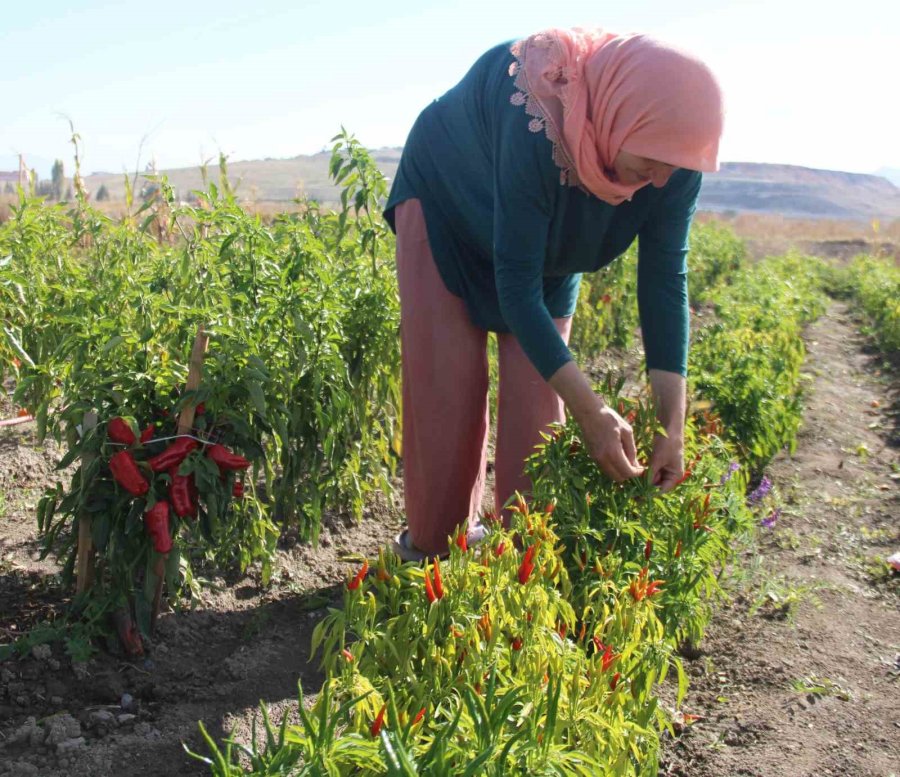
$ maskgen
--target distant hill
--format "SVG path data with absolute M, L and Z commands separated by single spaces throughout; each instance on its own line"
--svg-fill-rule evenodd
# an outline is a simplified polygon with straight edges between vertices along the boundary
M 705 175 L 699 205 L 701 210 L 774 213 L 790 217 L 865 220 L 876 218 L 887 220 L 900 219 L 900 189 L 884 177 L 873 175 L 814 169 L 796 166 L 748 163 L 723 163 L 718 173 Z
M 866 221 L 875 218 L 889 221 L 900 218 L 900 189 L 884 177 L 807 168 L 798 166 L 745 163 L 724 163 L 718 173 L 705 175 L 700 198 L 700 209 L 705 211 L 774 213 L 792 217 L 857 220 Z M 338 189 L 331 184 L 328 174 L 329 152 L 313 155 L 228 163 L 229 177 L 243 198 L 256 201 L 289 201 L 302 194 L 324 203 L 335 203 L 338 199 Z M 196 167 L 163 171 L 182 199 L 187 199 L 191 190 L 203 188 L 200 169 Z M 87 177 L 87 187 L 94 193 L 104 183 L 113 199 L 124 199 L 123 175 L 95 174 Z M 382 148 L 371 152 L 382 171 L 390 178 L 394 178 L 401 153 L 401 148 Z M 217 181 L 218 169 L 212 165 L 207 172 L 211 180 Z

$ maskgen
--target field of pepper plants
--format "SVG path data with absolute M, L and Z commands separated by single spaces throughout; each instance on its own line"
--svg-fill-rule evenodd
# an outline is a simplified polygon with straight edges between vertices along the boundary
M 379 212 L 387 184 L 359 142 L 344 133 L 335 140 L 331 174 L 344 188 L 338 213 L 307 202 L 299 213 L 264 220 L 242 209 L 221 160 L 219 181 L 207 185 L 195 206 L 179 203 L 163 178 L 154 197 L 115 222 L 95 211 L 80 192 L 72 204 L 50 206 L 23 194 L 0 232 L 0 300 L 5 328 L 0 350 L 16 405 L 35 417 L 37 440 L 52 439 L 60 448 L 59 479 L 41 494 L 35 513 L 42 556 L 59 560 L 61 586 L 78 593 L 45 638 L 24 635 L 0 645 L 0 661 L 22 659 L 39 643 L 60 639 L 72 660 L 86 660 L 110 634 L 130 661 L 155 654 L 160 598 L 183 612 L 202 603 L 205 583 L 214 573 L 252 575 L 266 588 L 285 533 L 315 545 L 326 514 L 360 518 L 371 499 L 393 493 L 402 469 L 399 421 L 399 315 L 393 271 L 393 240 Z M 703 640 L 717 606 L 728 599 L 721 577 L 736 561 L 736 550 L 782 512 L 766 468 L 779 452 L 794 449 L 803 411 L 805 346 L 800 334 L 827 309 L 826 291 L 858 299 L 885 350 L 897 349 L 897 267 L 867 256 L 840 270 L 800 254 L 749 261 L 743 242 L 715 222 L 693 227 L 690 300 L 704 312 L 692 336 L 685 478 L 666 496 L 642 478 L 617 485 L 605 478 L 584 450 L 574 423 L 552 428 L 527 465 L 534 491 L 517 497 L 509 529 L 484 514 L 489 536 L 475 548 L 456 536 L 448 558 L 406 565 L 386 549 L 357 562 L 308 640 L 322 679 L 278 722 L 262 704 L 261 729 L 245 740 L 201 727 L 203 741 L 189 748 L 195 764 L 215 775 L 656 775 L 660 768 L 661 741 L 692 722 L 681 708 L 689 684 L 683 661 Z M 604 351 L 631 346 L 637 326 L 635 251 L 583 284 L 572 346 L 587 364 Z M 658 431 L 649 395 L 610 375 L 596 389 L 633 425 L 640 458 L 646 459 Z

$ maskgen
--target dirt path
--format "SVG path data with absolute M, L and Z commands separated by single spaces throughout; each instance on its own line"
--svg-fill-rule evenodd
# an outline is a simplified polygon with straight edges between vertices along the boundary
M 900 549 L 900 451 L 898 447 L 898 390 L 876 354 L 870 353 L 846 306 L 837 303 L 807 332 L 808 357 L 806 368 L 811 377 L 804 424 L 794 456 L 781 455 L 769 469 L 784 502 L 784 512 L 774 528 L 762 531 L 759 546 L 744 553 L 743 568 L 728 583 L 735 600 L 716 614 L 703 645 L 703 655 L 688 666 L 692 684 L 684 709 L 704 717 L 667 745 L 661 774 L 671 777 L 756 776 L 763 777 L 886 777 L 900 773 L 900 579 L 889 574 L 883 558 Z

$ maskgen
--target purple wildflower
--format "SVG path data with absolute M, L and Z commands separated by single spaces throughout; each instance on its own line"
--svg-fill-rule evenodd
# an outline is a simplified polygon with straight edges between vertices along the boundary
M 756 505 L 769 493 L 772 487 L 772 481 L 766 476 L 763 477 L 756 489 L 749 494 L 747 498 L 748 505 Z
M 720 480 L 720 485 L 723 485 L 730 480 L 733 475 L 740 467 L 739 463 L 735 461 L 732 461 L 729 466 L 727 472 L 723 474 Z
M 760 523 L 762 527 L 767 529 L 772 528 L 777 521 L 780 517 L 781 513 L 781 509 L 776 507 L 769 515 L 763 519 Z

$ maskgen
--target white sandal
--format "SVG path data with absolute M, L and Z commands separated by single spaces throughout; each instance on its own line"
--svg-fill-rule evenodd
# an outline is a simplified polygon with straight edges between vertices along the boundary
M 392 550 L 403 562 L 420 562 L 430 557 L 426 552 L 420 550 L 413 544 L 409 530 L 405 528 L 394 538 L 392 545 Z M 467 530 L 467 546 L 471 548 L 476 546 L 483 542 L 488 535 L 483 524 L 477 524 Z M 448 553 L 439 555 L 442 559 L 447 557 Z

